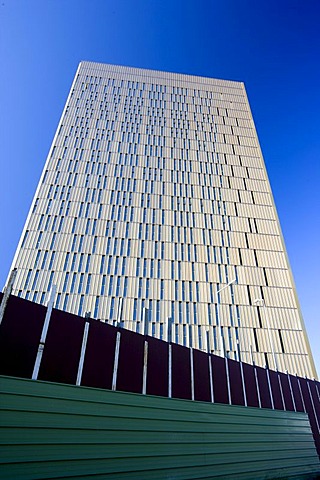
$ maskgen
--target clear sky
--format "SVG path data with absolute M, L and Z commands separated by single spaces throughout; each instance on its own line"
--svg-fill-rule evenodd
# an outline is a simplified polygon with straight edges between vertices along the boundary
M 245 83 L 273 191 L 311 345 L 320 376 L 320 224 L 319 220 L 320 198 L 320 0 L 48 0 L 0 0 L 0 9 L 0 288 L 3 287 L 46 157 L 79 61 L 86 60 L 192 74 L 241 81 Z

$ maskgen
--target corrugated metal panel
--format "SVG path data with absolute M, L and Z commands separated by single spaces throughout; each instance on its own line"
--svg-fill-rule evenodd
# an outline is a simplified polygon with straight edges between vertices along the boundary
M 320 469 L 307 415 L 299 413 L 240 407 L 163 398 L 12 378 L 0 377 L 2 394 L 1 401 L 1 421 L 0 440 L 2 447 L 0 474 L 5 479 L 89 478 L 132 479 L 252 479 L 293 478 L 296 474 L 301 478 L 314 478 Z

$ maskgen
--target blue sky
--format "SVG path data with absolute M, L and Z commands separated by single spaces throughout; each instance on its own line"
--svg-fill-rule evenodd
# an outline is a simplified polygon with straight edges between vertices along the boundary
M 320 375 L 320 307 L 320 233 L 319 211 L 320 205 L 320 94 L 320 2 L 316 0 L 183 0 L 21 0 L 1 0 L 0 5 L 0 206 L 0 288 L 3 287 L 63 106 L 79 61 L 87 60 L 244 81 L 250 102 L 275 199 L 305 321 L 317 367 Z

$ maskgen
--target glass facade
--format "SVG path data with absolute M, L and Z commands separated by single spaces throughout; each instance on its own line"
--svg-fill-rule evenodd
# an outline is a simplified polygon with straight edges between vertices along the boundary
M 223 352 L 231 358 L 269 366 L 301 375 L 316 376 L 264 163 L 243 83 L 87 62 L 81 62 L 72 85 L 12 266 L 18 270 L 14 288 L 15 295 L 43 302 L 52 285 L 57 285 L 56 307 L 81 315 L 89 314 L 99 320 L 112 323 L 120 322 L 126 328 L 168 340 L 168 326 L 172 325 L 172 341 L 206 351 Z

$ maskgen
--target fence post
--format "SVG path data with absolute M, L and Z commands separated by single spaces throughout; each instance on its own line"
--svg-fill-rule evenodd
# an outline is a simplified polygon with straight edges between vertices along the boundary
M 251 344 L 250 346 L 251 362 L 253 367 L 255 379 L 255 381 L 257 392 L 259 408 L 261 408 L 261 400 L 259 384 L 258 380 L 258 376 L 256 367 L 255 362 L 253 357 L 253 353 L 252 346 Z
M 206 330 L 207 351 L 208 360 L 209 374 L 210 388 L 211 402 L 214 403 L 214 394 L 213 385 L 212 366 L 211 362 L 210 345 L 210 337 L 209 330 Z
M 273 394 L 270 381 L 269 370 L 267 366 L 267 365 L 265 366 L 267 377 L 269 390 L 269 394 L 270 396 L 272 409 L 275 409 L 274 405 Z
M 229 372 L 228 358 L 227 357 L 223 357 L 225 358 L 226 374 L 227 385 L 228 395 L 228 400 L 230 405 L 232 404 L 231 395 L 230 383 Z
M 193 349 L 194 348 L 190 347 L 190 364 L 191 382 L 191 399 L 194 400 L 194 373 L 193 356 Z
M 172 396 L 172 346 L 173 345 L 169 344 L 168 353 L 168 397 L 171 398 Z
M 313 411 L 317 427 L 318 431 L 319 435 L 320 434 L 320 430 L 319 425 L 317 414 L 316 412 L 314 403 L 311 390 L 310 387 L 307 377 L 305 377 L 305 380 L 307 385 L 308 391 L 310 398 Z
M 298 384 L 300 395 L 302 402 L 304 412 L 306 413 L 306 409 L 304 400 L 301 387 L 300 381 L 297 375 L 297 374 L 296 372 L 296 376 Z
M 36 358 L 32 375 L 32 379 L 35 380 L 37 379 L 41 363 L 45 342 L 50 321 L 53 307 L 54 300 L 56 293 L 56 285 L 53 285 L 51 290 L 49 299 L 44 323 L 39 344 Z
M 281 380 L 278 370 L 276 372 L 277 374 L 278 382 L 280 390 L 282 402 L 284 410 L 285 412 L 286 410 L 286 408 L 284 398 L 282 386 Z
M 293 392 L 290 375 L 289 376 L 288 369 L 286 372 L 287 374 L 289 385 L 291 396 L 293 404 L 294 410 L 296 413 L 297 409 L 296 411 L 296 406 L 294 397 Z
M 116 389 L 117 380 L 117 376 L 119 357 L 119 352 L 120 346 L 121 334 L 118 330 L 116 338 L 115 354 L 114 361 L 113 375 L 112 384 L 112 390 L 115 391 Z
M 240 365 L 240 369 L 242 384 L 243 393 L 245 406 L 247 406 L 247 399 L 245 385 L 245 381 L 244 377 L 243 366 L 241 358 L 239 342 L 239 340 L 237 340 L 237 344 L 238 356 Z
M 13 285 L 17 274 L 17 270 L 13 269 L 10 274 L 8 282 L 6 287 L 5 287 L 3 296 L 0 308 L 0 323 L 1 325 L 3 319 L 6 307 L 13 288 Z
M 208 354 L 209 373 L 210 388 L 211 402 L 214 403 L 214 398 L 213 381 L 212 367 L 211 360 L 211 356 L 212 355 Z
M 81 351 L 77 375 L 76 385 L 81 385 L 81 383 L 83 368 L 85 355 L 87 342 L 89 327 L 90 326 L 89 322 L 85 322 L 85 326 L 83 336 Z
M 144 356 L 143 375 L 143 381 L 142 394 L 146 394 L 147 376 L 147 369 L 148 351 L 148 343 L 146 340 L 144 343 Z

